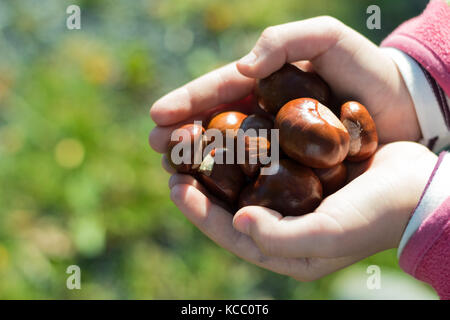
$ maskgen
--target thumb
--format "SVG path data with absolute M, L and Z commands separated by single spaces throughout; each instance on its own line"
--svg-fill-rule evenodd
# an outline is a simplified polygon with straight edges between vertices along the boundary
M 318 212 L 311 213 L 303 216 L 293 217 L 283 217 L 278 212 L 264 207 L 254 206 L 248 206 L 239 210 L 234 217 L 233 222 L 234 228 L 241 232 L 250 236 L 262 252 L 269 256 L 292 257 L 332 257 L 339 251 L 335 249 L 337 242 L 337 238 L 340 234 L 342 230 L 339 225 L 328 216 Z
M 266 77 L 283 66 L 283 64 L 302 60 L 313 60 L 336 45 L 343 36 L 343 31 L 347 27 L 337 19 L 330 17 L 317 17 L 315 18 L 269 27 L 264 30 L 257 42 L 255 46 L 250 53 L 237 62 L 237 68 L 243 75 L 253 78 L 262 78 Z

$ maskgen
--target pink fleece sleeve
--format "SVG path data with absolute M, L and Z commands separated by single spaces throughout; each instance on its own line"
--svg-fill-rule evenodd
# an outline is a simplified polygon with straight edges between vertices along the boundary
M 429 283 L 437 292 L 441 299 L 450 299 L 450 189 L 448 189 L 450 177 L 450 153 L 442 153 L 418 205 L 409 223 L 405 232 L 406 234 L 411 226 L 415 224 L 418 227 L 412 228 L 412 234 L 401 252 L 399 263 L 402 269 L 416 278 L 422 281 Z M 426 212 L 427 206 L 436 208 L 431 212 Z M 434 205 L 432 202 L 438 200 L 440 204 Z M 447 190 L 441 190 L 444 185 Z M 440 199 L 445 199 L 442 203 Z
M 431 75 L 448 96 L 450 95 L 450 6 L 444 0 L 431 0 L 424 12 L 419 16 L 409 20 L 402 24 L 380 44 L 384 47 L 394 47 L 406 53 L 422 65 Z

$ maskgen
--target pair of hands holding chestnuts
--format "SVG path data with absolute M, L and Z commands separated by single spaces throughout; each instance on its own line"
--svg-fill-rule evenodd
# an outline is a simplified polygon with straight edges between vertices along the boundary
M 153 149 L 164 154 L 163 167 L 174 175 L 170 178 L 171 198 L 188 219 L 215 242 L 239 256 L 262 267 L 303 281 L 316 279 L 380 251 L 397 246 L 410 214 L 416 205 L 436 161 L 436 156 L 425 148 L 413 142 L 394 142 L 401 140 L 415 141 L 421 137 L 411 98 L 395 65 L 380 49 L 362 36 L 333 18 L 319 17 L 268 28 L 264 31 L 253 50 L 244 58 L 205 75 L 166 95 L 152 106 L 151 115 L 157 125 L 150 134 L 150 143 Z M 195 140 L 200 141 L 199 147 L 203 152 L 211 142 L 203 133 L 212 128 L 219 130 L 279 129 L 280 158 L 275 174 L 260 174 L 271 164 L 248 161 L 252 155 L 269 154 L 273 143 L 270 137 L 231 135 L 234 140 L 242 139 L 246 157 L 244 163 L 218 164 L 216 158 L 232 152 L 227 147 L 208 150 L 200 163 L 174 164 L 168 156 L 177 144 L 190 144 Z M 171 132 L 182 127 L 189 133 L 176 141 L 171 141 Z M 207 124 L 206 128 L 193 124 L 196 119 Z M 378 139 L 381 144 L 387 144 L 377 149 Z
M 208 122 L 207 129 L 216 129 L 220 134 L 219 139 L 222 144 L 218 147 L 208 148 L 208 144 L 216 139 L 205 134 L 205 130 L 200 124 L 187 124 L 180 127 L 185 130 L 185 135 L 180 135 L 169 143 L 167 157 L 172 167 L 180 173 L 191 174 L 200 181 L 209 192 L 224 202 L 231 209 L 253 205 L 257 205 L 276 210 L 285 216 L 296 216 L 312 212 L 320 203 L 324 195 L 332 194 L 346 184 L 347 170 L 343 160 L 362 161 L 368 159 L 376 150 L 378 142 L 375 124 L 366 108 L 357 102 L 351 101 L 343 104 L 340 111 L 341 120 L 324 104 L 329 105 L 331 93 L 328 85 L 314 72 L 305 72 L 292 64 L 285 64 L 282 68 L 267 77 L 256 82 L 255 91 L 256 99 L 249 97 L 247 103 L 255 105 L 257 99 L 260 109 L 250 116 L 238 111 L 223 111 L 213 115 Z M 272 149 L 280 144 L 283 154 L 280 161 L 265 164 L 275 166 L 264 175 L 261 169 L 264 165 L 258 160 L 263 156 L 280 151 Z M 275 129 L 279 129 L 279 139 L 275 145 L 266 132 Z M 245 147 L 240 165 L 236 161 L 239 142 Z M 259 130 L 266 129 L 265 135 L 259 135 L 257 130 L 253 136 L 247 134 L 249 129 Z M 204 161 L 195 163 L 194 158 L 196 150 L 200 153 L 200 158 Z M 221 163 L 216 159 L 221 155 L 223 162 L 231 152 L 230 162 Z M 181 159 L 183 151 L 191 155 L 183 160 Z M 250 163 L 252 156 L 257 159 Z M 239 110 L 239 105 L 231 107 Z M 173 160 L 179 155 L 178 161 Z M 227 129 L 230 134 L 226 137 Z

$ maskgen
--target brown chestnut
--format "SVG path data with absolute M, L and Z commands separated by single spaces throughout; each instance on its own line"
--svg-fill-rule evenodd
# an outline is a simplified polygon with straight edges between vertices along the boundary
M 240 164 L 241 169 L 247 176 L 252 177 L 257 174 L 262 164 L 259 160 L 263 156 L 269 156 L 270 146 L 270 137 L 271 133 L 270 130 L 273 129 L 273 121 L 270 119 L 261 115 L 253 114 L 244 119 L 241 124 L 240 129 L 244 131 L 244 135 L 242 138 L 244 139 L 245 155 L 245 163 Z M 260 136 L 259 134 L 261 129 L 267 130 L 265 136 Z M 255 135 L 247 134 L 249 129 L 255 130 Z
M 195 124 L 186 124 L 179 128 L 178 140 L 172 140 L 169 142 L 167 156 L 169 164 L 178 172 L 190 174 L 194 173 L 199 166 L 202 160 L 202 154 L 206 145 L 204 136 L 205 130 L 201 125 Z M 172 152 L 176 145 L 178 150 L 177 151 L 176 156 L 180 157 L 181 162 L 174 159 L 172 159 Z M 184 161 L 183 156 L 183 150 L 189 150 L 190 154 L 188 161 Z
M 243 121 L 247 116 L 246 114 L 236 111 L 228 111 L 222 112 L 217 114 L 213 116 L 209 122 L 207 129 L 218 129 L 225 136 L 227 130 L 233 130 L 236 132 L 240 127 Z
M 330 168 L 318 169 L 314 169 L 315 174 L 316 174 L 322 184 L 324 197 L 334 193 L 344 186 L 346 184 L 347 176 L 347 168 L 344 163 L 339 163 L 339 164 Z
M 327 105 L 330 95 L 330 91 L 329 87 L 322 78 L 313 72 L 305 72 L 291 64 L 285 64 L 282 68 L 263 79 L 256 80 L 255 94 L 257 98 L 259 106 L 264 110 L 275 115 L 280 109 L 284 105 L 288 102 L 294 99 L 307 97 L 316 99 L 322 103 Z
M 268 114 L 265 114 L 268 116 L 258 114 L 254 114 L 247 116 L 242 122 L 239 128 L 245 131 L 249 129 L 254 129 L 256 130 L 265 129 L 269 130 L 273 128 L 273 122 L 270 118 Z
M 314 168 L 329 168 L 334 166 L 343 161 L 347 155 L 349 148 L 349 144 L 350 138 L 347 130 L 337 117 L 326 107 L 317 100 L 309 98 L 301 98 L 289 102 L 281 108 L 276 117 L 275 122 L 275 128 L 279 129 L 280 146 L 284 152 L 291 158 L 307 166 Z
M 259 175 L 255 182 L 249 185 L 242 191 L 239 201 L 239 207 L 254 205 L 263 206 L 277 211 L 286 216 L 299 216 L 313 211 L 320 203 L 322 199 L 322 186 L 318 178 L 311 169 L 288 159 L 281 159 L 278 165 L 273 165 L 273 170 L 279 169 L 272 175 Z
M 230 205 L 234 205 L 245 182 L 245 177 L 240 168 L 237 164 L 226 164 L 226 155 L 229 151 L 225 148 L 215 148 L 205 157 L 198 170 L 197 178 L 206 188 L 209 191 L 223 201 Z
M 350 136 L 350 145 L 347 160 L 352 161 L 362 161 L 370 157 L 376 151 L 378 144 L 378 137 L 375 123 L 366 108 L 360 103 L 354 101 L 350 101 L 343 104 L 341 108 L 341 121 L 346 128 Z

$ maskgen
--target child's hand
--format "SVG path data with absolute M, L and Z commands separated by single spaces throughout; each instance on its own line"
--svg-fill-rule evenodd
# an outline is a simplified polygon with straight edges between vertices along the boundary
M 277 70 L 286 62 L 309 60 L 313 69 L 325 79 L 335 93 L 342 97 L 358 100 L 367 107 L 376 122 L 380 143 L 404 140 L 416 141 L 422 137 L 413 104 L 402 78 L 393 61 L 376 46 L 360 34 L 331 17 L 318 17 L 268 28 L 263 32 L 252 52 L 237 63 L 233 63 L 205 75 L 175 90 L 158 100 L 151 108 L 151 116 L 157 125 L 150 137 L 150 144 L 157 152 L 165 152 L 170 134 L 181 122 L 193 119 L 202 119 L 204 112 L 222 103 L 230 103 L 245 97 L 252 91 L 255 83 L 254 78 L 262 78 Z
M 371 168 L 335 194 L 328 197 L 314 213 L 305 216 L 280 219 L 280 215 L 275 211 L 259 207 L 242 208 L 235 217 L 206 197 L 203 188 L 190 176 L 176 174 L 170 179 L 171 198 L 183 213 L 208 236 L 226 249 L 251 262 L 276 272 L 289 275 L 300 280 L 312 280 L 355 262 L 374 253 L 397 245 L 410 214 L 417 202 L 436 161 L 436 156 L 425 148 L 414 143 L 396 143 L 384 147 L 375 155 Z M 418 140 L 421 135 L 411 98 L 395 65 L 380 49 L 362 36 L 333 18 L 320 17 L 268 28 L 263 34 L 253 51 L 256 60 L 246 59 L 233 63 L 207 74 L 164 96 L 152 106 L 151 115 L 157 126 L 150 135 L 150 144 L 157 152 L 166 153 L 171 132 L 185 122 L 205 119 L 208 111 L 220 104 L 233 102 L 249 95 L 253 90 L 256 78 L 264 77 L 275 71 L 285 63 L 309 60 L 308 64 L 326 80 L 336 94 L 358 100 L 368 108 L 376 123 L 381 144 L 401 140 Z M 352 168 L 355 175 L 358 168 Z
M 372 159 L 368 170 L 353 180 L 339 191 L 325 199 L 315 212 L 299 217 L 283 217 L 277 212 L 266 208 L 254 206 L 241 208 L 234 217 L 228 212 L 208 199 L 201 186 L 191 176 L 175 174 L 170 180 L 171 198 L 188 219 L 219 245 L 248 261 L 278 273 L 285 274 L 302 281 L 314 280 L 380 251 L 398 246 L 403 231 L 418 201 L 437 160 L 437 156 L 421 145 L 410 142 L 398 142 L 386 145 L 379 150 Z M 358 175 L 368 163 L 362 163 L 349 168 L 351 176 Z

